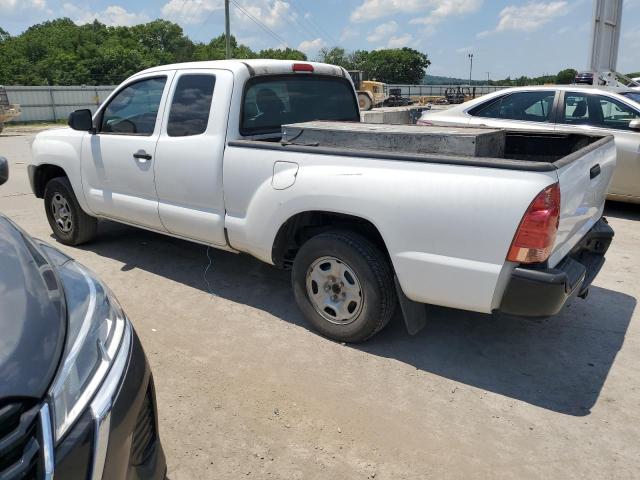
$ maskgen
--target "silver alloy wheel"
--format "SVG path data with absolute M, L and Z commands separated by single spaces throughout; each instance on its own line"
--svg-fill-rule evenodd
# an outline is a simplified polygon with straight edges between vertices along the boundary
M 65 197 L 58 192 L 56 192 L 51 199 L 51 209 L 55 222 L 62 233 L 69 233 L 73 227 L 73 219 L 69 205 Z
M 345 263 L 336 257 L 326 256 L 318 259 L 309 267 L 306 277 L 306 283 L 307 295 L 316 311 L 324 318 L 331 323 L 345 325 L 354 321 L 362 311 L 364 300 L 364 293 L 355 272 Z

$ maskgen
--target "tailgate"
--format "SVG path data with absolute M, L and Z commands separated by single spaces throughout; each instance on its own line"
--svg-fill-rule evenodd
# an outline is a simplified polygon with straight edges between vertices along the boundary
M 561 206 L 559 226 L 553 251 L 548 262 L 549 266 L 553 267 L 561 261 L 602 216 L 606 195 L 613 173 L 616 161 L 616 150 L 613 136 L 607 136 L 561 159 L 556 162 L 561 194 Z

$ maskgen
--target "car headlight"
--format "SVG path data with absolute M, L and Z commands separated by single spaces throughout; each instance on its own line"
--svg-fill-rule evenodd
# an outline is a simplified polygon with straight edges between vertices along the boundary
M 49 393 L 56 441 L 60 440 L 69 428 L 85 409 L 105 378 L 121 344 L 127 320 L 119 304 L 107 287 L 85 268 L 74 262 L 68 262 L 58 271 L 64 287 L 67 309 L 68 324 L 65 347 L 62 361 Z

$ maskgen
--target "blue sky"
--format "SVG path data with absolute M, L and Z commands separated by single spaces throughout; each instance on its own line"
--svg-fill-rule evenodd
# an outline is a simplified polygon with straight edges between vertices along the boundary
M 427 53 L 433 63 L 427 73 L 467 78 L 469 73 L 468 53 L 474 53 L 474 79 L 493 78 L 554 73 L 565 67 L 584 68 L 587 61 L 593 0 L 549 0 L 540 2 L 509 0 L 232 0 L 267 28 L 260 27 L 236 6 L 232 4 L 232 31 L 240 41 L 255 49 L 288 46 L 304 50 L 312 59 L 320 47 L 339 45 L 349 50 L 408 46 Z M 163 18 L 177 22 L 193 40 L 206 41 L 224 30 L 224 0 L 0 0 L 0 26 L 15 35 L 34 23 L 63 16 L 69 17 L 78 23 L 87 23 L 95 18 L 109 25 L 128 25 Z M 624 0 L 621 43 L 618 65 L 618 72 L 640 71 L 640 0 Z

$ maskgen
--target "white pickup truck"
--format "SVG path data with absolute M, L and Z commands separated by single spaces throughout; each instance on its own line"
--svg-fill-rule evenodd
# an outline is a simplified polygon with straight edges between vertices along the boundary
M 291 268 L 295 298 L 306 319 L 323 335 L 341 341 L 363 341 L 385 327 L 399 303 L 410 334 L 425 324 L 429 304 L 487 313 L 499 311 L 524 316 L 555 315 L 570 298 L 584 295 L 601 266 L 614 233 L 602 217 L 606 191 L 616 162 L 613 137 L 582 134 L 507 132 L 504 149 L 492 157 L 408 152 L 399 144 L 396 150 L 282 141 L 282 125 L 318 120 L 359 122 L 357 96 L 346 70 L 326 64 L 263 60 L 199 62 L 155 67 L 136 74 L 121 84 L 93 115 L 84 109 L 70 114 L 69 127 L 41 132 L 32 145 L 33 160 L 28 168 L 33 192 L 44 201 L 47 218 L 57 239 L 68 246 L 87 242 L 97 234 L 97 218 L 105 218 L 234 252 L 244 252 L 282 268 Z

